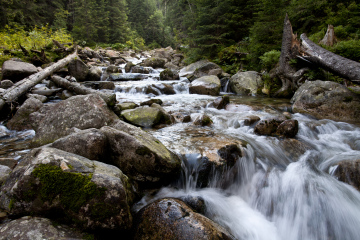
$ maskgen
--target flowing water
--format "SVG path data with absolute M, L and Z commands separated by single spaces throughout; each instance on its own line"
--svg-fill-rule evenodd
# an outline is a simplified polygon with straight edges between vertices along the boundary
M 175 183 L 162 189 L 154 196 L 146 196 L 134 206 L 135 211 L 149 203 L 163 197 L 174 197 L 179 198 L 190 196 L 203 199 L 206 206 L 205 215 L 229 230 L 236 239 L 257 240 L 304 240 L 353 240 L 360 239 L 360 193 L 354 188 L 338 180 L 331 174 L 336 167 L 337 163 L 343 160 L 360 160 L 360 127 L 351 124 L 326 120 L 317 120 L 301 114 L 291 114 L 292 118 L 299 121 L 299 132 L 294 141 L 256 135 L 252 126 L 245 126 L 244 121 L 248 116 L 255 115 L 263 119 L 284 117 L 284 112 L 291 111 L 289 101 L 256 97 L 231 96 L 231 105 L 225 110 L 218 110 L 208 106 L 216 97 L 189 94 L 188 88 L 189 82 L 183 78 L 179 81 L 156 81 L 156 75 L 161 71 L 153 71 L 146 80 L 137 81 L 117 82 L 116 92 L 119 102 L 131 101 L 139 103 L 155 96 L 145 93 L 146 86 L 168 84 L 173 85 L 176 95 L 156 95 L 164 102 L 163 107 L 169 112 L 181 112 L 191 115 L 192 119 L 205 112 L 214 123 L 209 127 L 198 127 L 190 123 L 179 123 L 159 129 L 147 129 L 147 131 L 156 137 L 167 147 L 183 158 L 183 176 Z M 217 151 L 217 147 L 228 142 L 245 144 L 243 155 L 236 162 L 234 166 L 221 172 L 213 172 L 206 187 L 198 188 L 198 176 L 201 165 L 201 154 L 211 154 Z M 34 131 L 20 132 L 13 132 L 0 125 L 0 157 L 8 157 L 19 158 L 26 153 L 29 139 L 34 135 Z

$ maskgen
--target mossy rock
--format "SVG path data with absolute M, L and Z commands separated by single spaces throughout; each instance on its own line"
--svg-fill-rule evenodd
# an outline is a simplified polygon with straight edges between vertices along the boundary
M 162 114 L 161 110 L 157 109 L 158 108 L 144 107 L 140 107 L 135 109 L 122 111 L 121 115 L 126 121 L 131 123 L 137 126 L 144 127 L 152 127 L 159 123 L 161 119 L 163 114 Z

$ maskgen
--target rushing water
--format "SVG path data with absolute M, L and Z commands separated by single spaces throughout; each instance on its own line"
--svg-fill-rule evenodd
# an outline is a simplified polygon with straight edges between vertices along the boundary
M 187 80 L 175 81 L 160 81 L 153 77 L 159 72 L 154 71 L 143 81 L 117 82 L 116 92 L 119 102 L 131 101 L 139 103 L 148 99 L 153 95 L 147 95 L 141 90 L 152 84 L 171 84 L 177 94 L 155 96 L 164 102 L 163 107 L 170 112 L 183 112 L 191 115 L 192 119 L 203 112 L 209 115 L 214 123 L 211 127 L 196 127 L 191 123 L 179 123 L 160 129 L 149 129 L 148 132 L 154 135 L 167 147 L 184 158 L 183 167 L 183 177 L 170 186 L 162 189 L 154 196 L 146 196 L 133 208 L 136 210 L 157 199 L 165 197 L 181 198 L 186 196 L 199 197 L 204 200 L 206 207 L 206 215 L 229 230 L 236 239 L 257 240 L 304 240 L 351 240 L 360 239 L 360 193 L 352 187 L 339 181 L 331 174 L 339 160 L 360 160 L 360 128 L 351 124 L 326 120 L 318 120 L 299 114 L 291 114 L 292 118 L 299 121 L 299 131 L 295 140 L 291 141 L 270 137 L 255 135 L 252 126 L 245 126 L 244 121 L 248 116 L 255 115 L 263 119 L 284 117 L 284 112 L 290 111 L 290 103 L 284 100 L 251 97 L 231 96 L 231 104 L 225 111 L 207 107 L 216 97 L 189 94 Z M 228 168 L 222 172 L 212 172 L 206 188 L 197 188 L 198 172 L 202 153 L 210 153 L 216 150 L 217 142 L 245 142 L 244 153 L 232 168 Z M 0 131 L 0 157 L 19 157 L 26 152 L 27 140 L 33 136 L 34 132 L 10 132 L 1 124 Z

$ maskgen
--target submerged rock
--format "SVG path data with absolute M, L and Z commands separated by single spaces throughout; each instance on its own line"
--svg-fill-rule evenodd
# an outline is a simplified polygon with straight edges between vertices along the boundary
M 0 196 L 0 207 L 6 210 L 10 215 L 21 216 L 25 216 L 31 214 L 34 216 L 45 216 L 74 223 L 79 226 L 85 229 L 120 229 L 125 230 L 130 228 L 132 224 L 132 217 L 130 211 L 130 207 L 134 198 L 128 177 L 123 174 L 121 170 L 114 166 L 95 161 L 91 161 L 83 157 L 57 149 L 46 147 L 44 148 L 34 149 L 28 153 L 24 159 L 17 165 L 2 188 L 2 192 Z
M 260 74 L 254 71 L 250 71 L 246 72 L 239 71 L 239 72 L 232 76 L 229 81 L 229 85 L 231 90 L 235 93 L 241 95 L 247 95 L 251 94 L 254 95 L 261 91 L 263 84 Z
M 293 111 L 297 113 L 309 114 L 320 119 L 330 119 L 338 121 L 344 121 L 359 122 L 360 116 L 360 96 L 350 91 L 349 89 L 342 85 L 334 82 L 317 80 L 313 82 L 307 82 L 298 89 L 291 100 Z
M 205 76 L 195 80 L 190 84 L 189 88 L 189 92 L 192 94 L 200 94 L 205 95 L 218 96 L 220 93 L 221 84 L 219 78 L 216 76 Z
M 165 198 L 152 203 L 140 210 L 136 216 L 134 230 L 134 239 L 185 239 L 210 239 L 214 240 L 221 239 L 235 239 L 224 228 L 205 217 L 195 212 L 184 203 L 177 199 Z

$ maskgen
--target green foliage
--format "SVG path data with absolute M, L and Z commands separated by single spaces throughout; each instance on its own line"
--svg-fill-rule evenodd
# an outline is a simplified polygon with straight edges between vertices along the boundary
M 337 54 L 347 58 L 351 59 L 355 61 L 360 61 L 360 39 L 351 39 L 353 40 L 341 41 L 339 42 L 333 46 L 330 50 Z
M 268 72 L 275 67 L 278 62 L 279 62 L 279 57 L 280 59 L 281 52 L 277 50 L 272 50 L 270 51 L 265 53 L 260 57 L 263 68 L 267 70 Z

